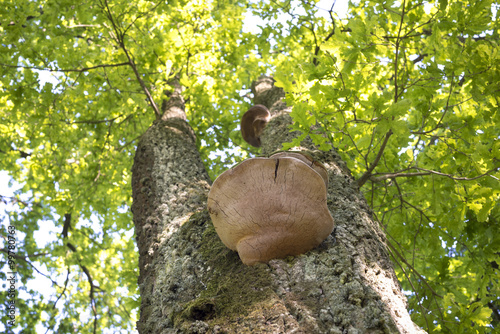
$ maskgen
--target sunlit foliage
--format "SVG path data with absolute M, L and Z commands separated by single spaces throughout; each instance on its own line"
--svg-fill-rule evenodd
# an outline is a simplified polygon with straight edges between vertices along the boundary
M 500 71 L 498 2 L 490 1 L 359 1 L 351 5 L 347 18 L 338 17 L 332 2 L 296 1 L 291 2 L 185 1 L 37 1 L 3 1 L 0 12 L 0 167 L 20 187 L 12 197 L 1 196 L 10 214 L 2 219 L 2 259 L 7 259 L 8 224 L 16 226 L 16 259 L 18 276 L 16 306 L 18 310 L 14 332 L 94 332 L 133 331 L 138 314 L 138 267 L 131 212 L 131 169 L 137 141 L 155 119 L 174 76 L 183 84 L 188 120 L 197 135 L 199 149 L 212 178 L 232 164 L 258 151 L 243 143 L 238 131 L 239 117 L 250 104 L 250 82 L 263 73 L 274 74 L 278 84 L 285 89 L 295 123 L 292 129 L 304 133 L 294 143 L 284 143 L 285 149 L 297 145 L 307 134 L 324 151 L 334 146 L 346 160 L 381 225 L 385 229 L 399 279 L 408 296 L 412 319 L 426 330 L 447 333 L 486 333 L 499 329 L 500 181 Z M 6 280 L 7 264 L 3 261 L 2 282 Z M 2 324 L 8 321 L 3 303 Z

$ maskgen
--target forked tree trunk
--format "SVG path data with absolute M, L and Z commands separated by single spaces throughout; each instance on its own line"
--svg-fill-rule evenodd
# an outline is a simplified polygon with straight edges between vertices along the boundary
M 329 173 L 328 206 L 336 225 L 334 232 L 317 248 L 303 255 L 275 260 L 249 267 L 242 264 L 236 253 L 226 248 L 218 238 L 205 206 L 210 182 L 196 149 L 195 139 L 183 113 L 182 100 L 179 87 L 164 106 L 164 119 L 156 121 L 142 138 L 138 146 L 133 169 L 133 212 L 140 258 L 140 291 L 142 299 L 138 329 L 141 334 L 150 333 L 412 333 L 421 331 L 412 322 L 406 308 L 406 300 L 401 291 L 384 243 L 385 237 L 378 224 L 373 220 L 366 202 L 356 186 L 346 165 L 335 151 L 321 152 L 306 142 L 304 146 L 313 157 L 325 165 Z M 255 103 L 264 104 L 270 109 L 273 116 L 262 137 L 264 155 L 280 149 L 281 143 L 292 138 L 287 128 L 291 121 L 287 113 L 290 109 L 282 102 L 283 92 L 272 85 L 272 79 L 263 77 L 254 86 Z

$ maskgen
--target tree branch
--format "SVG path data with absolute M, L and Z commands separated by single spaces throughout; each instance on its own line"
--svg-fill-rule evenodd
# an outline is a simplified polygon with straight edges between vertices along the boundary
M 432 288 L 424 277 L 416 270 L 414 266 L 409 263 L 402 254 L 400 254 L 398 250 L 389 242 L 387 242 L 387 244 L 393 253 L 394 254 L 404 262 L 419 279 L 420 281 L 424 283 L 434 296 L 436 296 L 440 298 L 443 298 L 443 296 L 439 294 Z
M 367 170 L 356 182 L 359 188 L 361 188 L 366 182 L 370 177 L 372 172 L 377 165 L 382 156 L 388 141 L 390 137 L 393 133 L 391 128 L 386 134 L 383 142 L 378 153 L 373 162 Z
M 398 65 L 399 47 L 401 39 L 401 32 L 405 14 L 405 1 L 403 1 L 402 8 L 401 19 L 399 27 L 398 34 L 396 41 L 395 59 L 394 70 L 394 82 L 395 90 L 394 99 L 394 103 L 396 103 L 398 99 Z
M 28 66 L 12 65 L 0 63 L 0 66 L 12 68 L 34 69 L 35 70 L 41 71 L 56 72 L 84 72 L 95 69 L 101 68 L 112 67 L 116 67 L 129 65 L 129 62 L 122 62 L 124 63 L 112 64 L 103 64 L 90 67 L 86 67 L 78 69 L 59 69 L 47 68 L 43 68 L 32 66 Z
M 135 63 L 127 49 L 125 45 L 124 34 L 120 32 L 113 18 L 112 14 L 108 5 L 108 1 L 104 0 L 104 5 L 105 11 L 113 27 L 113 29 L 116 35 L 117 41 L 120 47 L 124 52 L 128 60 L 128 63 L 132 69 L 136 77 L 136 78 L 148 99 L 156 115 L 157 120 L 161 118 L 161 114 L 151 94 L 143 81 Z
M 68 265 L 67 276 L 65 282 L 64 287 L 62 291 L 52 305 L 53 309 L 55 309 L 57 304 L 60 299 L 65 293 L 69 282 L 70 268 Z M 48 326 L 46 331 L 45 334 L 46 334 L 50 331 L 55 327 L 55 324 Z M 56 316 L 52 316 L 51 319 L 54 319 L 55 317 Z
M 23 204 L 25 207 L 29 207 L 30 203 L 23 201 L 16 197 L 12 197 L 0 195 L 0 201 L 4 202 L 6 205 L 8 199 L 12 204 L 19 203 Z M 26 154 L 26 156 L 21 155 L 22 158 L 24 158 L 27 156 L 29 156 L 29 154 Z M 7 153 L 0 150 L 0 153 L 5 153 L 3 154 Z M 16 151 L 15 149 L 14 151 Z
M 419 172 L 415 173 L 393 173 L 383 174 L 379 176 L 374 176 L 380 174 L 376 174 L 369 177 L 370 181 L 376 182 L 380 182 L 389 179 L 393 179 L 399 177 L 407 177 L 422 176 L 429 175 L 432 173 L 426 172 Z
M 404 21 L 405 11 L 405 5 L 406 1 L 404 0 L 402 6 L 401 20 L 400 22 L 396 44 L 395 56 L 394 71 L 394 86 L 395 90 L 394 97 L 394 103 L 397 103 L 398 99 L 398 62 L 399 48 L 401 37 L 402 26 Z M 378 153 L 373 162 L 364 174 L 357 180 L 357 184 L 360 189 L 370 177 L 372 172 L 377 165 L 382 156 L 386 146 L 389 139 L 393 133 L 391 128 L 386 134 L 383 142 Z
M 431 174 L 434 174 L 447 177 L 458 181 L 470 181 L 475 180 L 488 175 L 493 171 L 497 171 L 500 167 L 500 165 L 496 167 L 491 169 L 485 173 L 475 177 L 470 178 L 464 177 L 457 177 L 452 175 L 439 172 L 422 168 L 416 167 L 412 167 L 415 169 L 425 171 Z M 491 175 L 490 176 L 497 180 L 499 179 Z
M 89 270 L 86 266 L 82 264 L 80 259 L 77 259 L 79 266 L 86 276 L 90 286 L 90 290 L 89 294 L 92 311 L 94 315 L 94 320 L 93 327 L 94 325 L 93 333 L 96 334 L 97 332 L 97 326 L 98 316 L 96 307 L 96 303 L 94 295 L 94 290 L 96 286 L 93 284 L 93 280 Z M 63 239 L 68 239 L 68 233 L 71 228 L 71 219 L 72 217 L 70 213 L 64 214 L 64 223 L 62 235 Z M 65 243 L 69 249 L 73 252 L 77 253 L 77 250 L 75 246 L 69 242 Z
M 407 173 L 401 172 L 382 174 L 378 174 L 372 175 L 369 179 L 374 182 L 380 182 L 389 179 L 394 179 L 400 177 L 410 177 L 431 175 L 432 174 L 447 177 L 454 180 L 459 181 L 470 181 L 478 179 L 488 175 L 498 180 L 499 179 L 489 174 L 497 170 L 499 170 L 500 166 L 498 166 L 492 169 L 491 169 L 485 173 L 471 178 L 463 177 L 459 177 L 449 174 L 447 174 L 435 171 L 417 167 L 410 167 L 410 169 L 422 170 L 424 172 Z
M 7 250 L 2 248 L 1 250 L 0 248 L 0 252 L 3 252 L 9 256 L 10 256 L 23 261 L 33 268 L 37 273 L 48 279 L 52 282 L 52 284 L 58 287 L 60 287 L 57 282 L 53 280 L 50 276 L 43 273 L 34 266 L 31 262 L 26 259 L 26 256 L 21 255 L 17 254 L 13 254 Z

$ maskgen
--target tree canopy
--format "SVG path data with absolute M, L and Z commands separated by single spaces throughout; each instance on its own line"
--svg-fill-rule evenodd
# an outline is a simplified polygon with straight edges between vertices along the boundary
M 414 321 L 426 330 L 447 333 L 486 333 L 498 330 L 500 318 L 499 256 L 500 252 L 500 69 L 498 1 L 358 1 L 350 4 L 347 19 L 338 16 L 333 2 L 298 1 L 266 2 L 182 0 L 164 1 L 50 0 L 42 1 L 14 0 L 0 8 L 0 167 L 20 187 L 12 198 L 1 194 L 8 212 L 1 226 L 3 260 L 9 257 L 9 235 L 14 235 L 16 248 L 11 254 L 18 275 L 15 325 L 9 326 L 7 287 L 2 289 L 4 327 L 15 332 L 93 332 L 132 331 L 138 316 L 138 268 L 131 215 L 131 169 L 137 141 L 155 119 L 175 77 L 182 84 L 188 122 L 196 133 L 199 150 L 213 179 L 229 166 L 259 152 L 244 143 L 238 130 L 239 118 L 251 104 L 250 85 L 260 74 L 271 74 L 287 94 L 286 102 L 293 107 L 293 130 L 302 133 L 294 142 L 283 144 L 284 149 L 293 148 L 308 135 L 321 150 L 337 149 L 347 163 L 388 237 L 388 246 Z M 2 286 L 7 286 L 8 261 L 2 261 Z M 259 29 L 248 29 L 248 21 L 259 19 Z M 35 288 L 34 279 L 46 285 L 48 289 Z

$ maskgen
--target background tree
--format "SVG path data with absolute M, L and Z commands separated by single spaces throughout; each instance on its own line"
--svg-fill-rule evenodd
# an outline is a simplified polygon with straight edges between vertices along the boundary
M 278 85 L 285 88 L 294 123 L 291 129 L 304 133 L 284 148 L 296 146 L 308 135 L 319 148 L 327 150 L 334 146 L 348 165 L 388 237 L 388 245 L 415 322 L 426 329 L 451 333 L 491 331 L 498 327 L 499 183 L 499 71 L 497 2 L 365 1 L 351 6 L 348 20 L 337 19 L 330 3 L 325 12 L 310 2 L 259 3 L 209 2 L 90 1 L 79 4 L 63 1 L 14 1 L 5 4 L 0 12 L 1 124 L 1 168 L 22 186 L 13 198 L 1 198 L 14 206 L 1 229 L 5 237 L 7 221 L 17 228 L 16 260 L 20 279 L 17 323 L 24 333 L 36 332 L 36 325 L 59 332 L 83 332 L 133 328 L 138 315 L 137 257 L 133 242 L 131 212 L 131 167 L 138 140 L 161 112 L 161 103 L 175 75 L 182 86 L 187 118 L 197 138 L 196 147 L 212 179 L 231 164 L 257 153 L 244 144 L 236 129 L 240 117 L 248 105 L 250 84 L 260 73 L 273 72 Z M 245 32 L 242 21 L 245 11 L 253 11 L 265 21 L 258 35 Z M 50 294 L 32 285 L 37 271 L 44 275 Z M 46 82 L 49 72 L 55 80 Z

